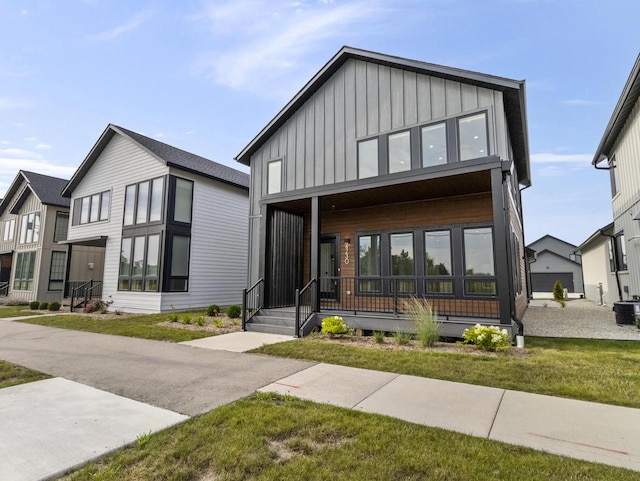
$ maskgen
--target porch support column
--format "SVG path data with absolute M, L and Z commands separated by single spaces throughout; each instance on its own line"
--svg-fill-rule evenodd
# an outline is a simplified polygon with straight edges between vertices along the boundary
M 69 278 L 71 266 L 71 261 L 73 244 L 68 244 L 67 248 L 66 259 L 65 273 L 64 277 L 63 292 L 63 298 L 69 297 L 69 284 L 70 279 Z
M 268 231 L 268 224 L 270 211 L 270 207 L 266 204 L 259 207 L 261 215 L 259 225 L 259 236 L 258 273 L 257 277 L 254 279 L 249 278 L 249 284 L 247 288 L 252 284 L 260 279 L 264 279 L 263 290 L 263 297 L 262 301 L 265 308 L 269 307 L 271 300 L 269 295 L 271 286 L 271 279 L 267 279 L 266 272 L 267 239 L 270 233 Z
M 508 240 L 510 236 L 510 228 L 507 217 L 508 207 L 505 202 L 503 175 L 500 168 L 495 168 L 491 170 L 491 180 L 494 226 L 494 251 L 496 266 L 496 271 L 497 291 L 500 313 L 500 324 L 512 325 L 511 312 L 510 275 L 509 269 L 510 259 L 510 243 Z
M 321 198 L 317 196 L 311 197 L 311 233 L 310 256 L 310 279 L 316 279 L 316 294 L 314 297 L 314 310 L 318 311 L 320 306 L 319 285 L 320 261 L 320 249 L 321 227 Z

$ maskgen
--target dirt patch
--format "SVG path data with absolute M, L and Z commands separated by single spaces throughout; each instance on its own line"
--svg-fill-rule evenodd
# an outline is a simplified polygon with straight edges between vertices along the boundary
M 338 438 L 321 441 L 314 440 L 298 436 L 293 436 L 282 440 L 275 440 L 273 439 L 268 441 L 270 450 L 274 457 L 276 462 L 281 463 L 285 462 L 295 457 L 303 456 L 307 456 L 319 451 L 327 447 L 332 447 L 339 446 L 347 440 L 343 438 Z
M 527 349 L 512 347 L 505 351 L 501 351 L 500 353 L 484 351 L 475 346 L 461 343 L 441 342 L 437 342 L 433 347 L 425 348 L 417 341 L 411 339 L 406 345 L 399 345 L 393 337 L 385 337 L 383 343 L 377 343 L 373 336 L 335 336 L 332 338 L 325 335 L 316 335 L 314 339 L 322 342 L 339 344 L 370 349 L 394 351 L 413 351 L 436 352 L 488 356 L 509 355 L 523 357 L 527 355 Z

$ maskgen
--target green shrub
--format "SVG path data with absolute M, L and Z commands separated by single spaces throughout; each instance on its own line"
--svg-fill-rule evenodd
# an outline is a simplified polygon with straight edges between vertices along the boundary
M 384 342 L 385 333 L 382 331 L 374 331 L 373 334 L 374 339 L 377 344 L 383 344 Z
M 407 345 L 412 338 L 412 334 L 400 331 L 397 331 L 393 333 L 393 336 L 395 340 L 398 345 Z
M 491 351 L 495 351 L 506 350 L 511 346 L 508 333 L 505 328 L 501 330 L 498 326 L 483 326 L 477 323 L 473 328 L 465 329 L 463 333 L 464 342 L 473 344 L 484 350 Z
M 49 306 L 49 303 L 47 302 L 41 302 L 39 305 L 39 309 L 42 310 L 47 310 Z
M 172 322 L 177 322 L 178 320 L 178 315 L 174 310 L 169 316 L 169 321 Z
M 213 317 L 217 316 L 220 312 L 220 308 L 219 306 L 215 304 L 210 304 L 212 305 L 209 305 L 206 312 L 207 312 L 207 316 L 212 317 Z
M 349 332 L 349 329 L 342 317 L 338 316 L 330 316 L 322 320 L 321 325 L 321 333 L 327 334 L 331 337 L 335 335 L 345 334 Z
M 192 316 L 189 314 L 184 314 L 183 316 L 182 323 L 185 324 L 191 324 L 192 320 Z
M 414 324 L 416 331 L 416 336 L 423 347 L 432 347 L 440 338 L 440 334 L 441 323 L 438 319 L 437 313 L 432 309 L 430 304 L 415 298 L 411 298 L 405 305 L 405 312 L 407 316 Z
M 213 320 L 213 323 L 216 328 L 222 328 L 224 323 L 223 324 L 223 320 L 219 318 L 217 318 Z
M 200 326 L 204 326 L 205 322 L 204 316 L 199 316 L 196 320 L 197 325 Z
M 553 290 L 553 296 L 555 300 L 560 300 L 564 299 L 564 292 L 563 287 L 560 281 L 558 280 L 554 283 Z
M 231 305 L 227 308 L 226 313 L 228 317 L 233 319 L 239 317 L 241 313 L 241 307 L 238 305 Z
M 30 310 L 38 310 L 40 305 L 41 304 L 37 301 L 31 301 L 30 303 L 29 301 L 29 306 Z
M 49 303 L 48 309 L 50 310 L 48 311 L 57 311 L 60 309 L 61 305 L 61 303 L 57 301 L 52 301 L 54 302 Z

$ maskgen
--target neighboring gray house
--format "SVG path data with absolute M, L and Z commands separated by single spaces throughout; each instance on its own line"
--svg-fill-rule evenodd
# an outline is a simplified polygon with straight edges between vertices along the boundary
M 68 241 L 73 251 L 79 246 L 101 246 L 104 250 L 104 275 L 102 281 L 102 298 L 113 300 L 112 308 L 130 312 L 155 312 L 203 307 L 213 303 L 224 305 L 241 303 L 241 292 L 246 283 L 249 175 L 120 127 L 110 124 L 103 133 L 64 189 L 63 195 L 71 199 L 71 221 L 69 226 Z
M 640 81 L 640 54 L 634 65 L 591 163 L 598 169 L 608 170 L 610 176 L 613 219 L 612 260 L 609 285 L 618 285 L 619 296 L 614 291 L 613 295 L 624 300 L 631 299 L 635 296 L 640 296 Z
M 553 291 L 553 287 L 556 281 L 560 281 L 563 287 L 573 294 L 583 294 L 584 290 L 580 256 L 576 255 L 577 246 L 564 241 L 550 235 L 546 235 L 526 246 L 536 252 L 536 261 L 530 264 L 530 268 L 533 293 L 549 293 Z
M 0 293 L 20 300 L 46 302 L 63 300 L 67 269 L 76 272 L 82 268 L 79 264 L 69 262 L 67 258 L 67 247 L 64 243 L 66 238 L 69 215 L 69 199 L 62 197 L 61 192 L 68 180 L 20 170 L 0 204 L 0 226 L 2 231 L 0 239 Z
M 615 302 L 622 299 L 622 291 L 616 275 L 616 265 L 614 259 L 614 224 L 612 223 L 596 231 L 577 248 L 581 257 L 585 294 L 586 298 L 603 305 L 611 305 Z

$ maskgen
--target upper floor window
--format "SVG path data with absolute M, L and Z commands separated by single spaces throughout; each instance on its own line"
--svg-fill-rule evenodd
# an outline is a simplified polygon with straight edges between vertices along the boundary
M 276 160 L 267 163 L 267 194 L 271 194 L 280 193 L 282 190 L 282 160 Z
M 158 222 L 162 220 L 162 210 L 164 195 L 164 178 L 160 177 L 154 179 L 145 181 L 127 186 L 125 190 L 125 197 L 124 218 L 123 222 L 125 226 Z
M 389 157 L 389 173 L 393 173 L 397 172 L 406 171 L 411 169 L 411 142 L 410 131 L 405 131 L 395 134 L 389 135 L 388 141 Z
M 66 252 L 62 251 L 52 251 L 50 269 L 48 291 L 62 291 L 64 286 L 64 279 L 66 264 Z
M 614 155 L 609 161 L 609 168 L 611 187 L 612 197 L 615 197 L 619 190 L 620 183 L 619 178 L 619 174 L 616 160 Z
M 458 119 L 459 159 L 462 161 L 489 156 L 488 155 L 487 122 L 485 113 L 481 113 Z
M 15 218 L 11 218 L 13 219 L 6 220 L 4 224 L 3 233 L 3 241 L 11 241 L 14 239 L 15 225 Z
M 614 270 L 621 271 L 625 271 L 628 269 L 626 249 L 625 238 L 623 233 L 615 235 L 615 249 L 616 269 Z
M 172 177 L 175 181 L 174 209 L 173 210 L 173 221 L 184 223 L 191 223 L 192 217 L 193 189 L 194 185 L 193 181 L 188 180 L 176 177 Z
M 74 204 L 72 224 L 74 225 L 91 223 L 108 220 L 109 216 L 110 191 L 105 191 L 103 192 L 75 199 Z
M 422 167 L 429 167 L 448 163 L 447 148 L 447 140 L 446 123 L 442 122 L 437 124 L 426 126 L 421 128 L 422 154 Z
M 67 238 L 69 215 L 67 212 L 61 212 L 56 212 L 56 217 L 54 231 L 53 241 L 58 242 L 66 240 Z
M 21 219 L 21 228 L 20 233 L 19 244 L 23 244 L 34 243 L 39 241 L 40 226 L 40 212 L 35 212 L 23 215 Z
M 378 138 L 365 140 L 358 143 L 358 177 L 359 179 L 377 176 L 379 172 L 378 153 Z

